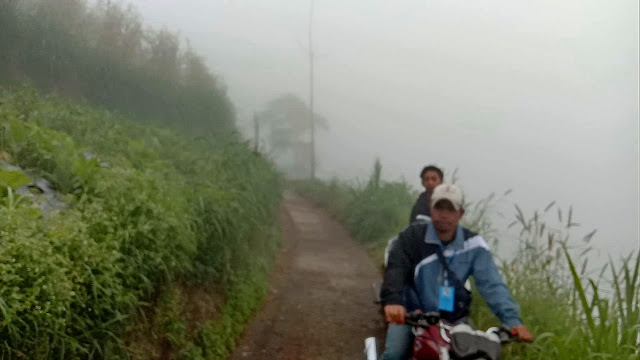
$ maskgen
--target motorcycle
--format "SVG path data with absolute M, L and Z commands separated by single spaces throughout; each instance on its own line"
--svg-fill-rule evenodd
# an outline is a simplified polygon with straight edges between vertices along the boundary
M 406 315 L 405 324 L 412 326 L 414 338 L 411 360 L 474 360 L 499 360 L 502 345 L 518 340 L 517 333 L 508 326 L 492 327 L 485 331 L 475 330 L 466 324 L 451 325 L 441 319 L 438 312 L 414 312 Z M 375 337 L 370 337 L 365 340 L 365 360 L 378 360 L 376 342 Z

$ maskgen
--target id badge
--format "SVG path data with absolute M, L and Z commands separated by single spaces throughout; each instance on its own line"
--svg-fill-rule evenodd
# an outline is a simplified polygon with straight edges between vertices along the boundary
M 440 286 L 439 297 L 439 309 L 444 311 L 453 312 L 454 308 L 454 302 L 455 288 L 450 286 Z

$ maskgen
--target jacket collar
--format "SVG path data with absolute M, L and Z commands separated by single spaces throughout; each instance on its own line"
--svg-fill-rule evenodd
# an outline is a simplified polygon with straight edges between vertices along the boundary
M 458 224 L 454 238 L 447 247 L 448 249 L 457 250 L 462 250 L 464 247 L 464 236 L 462 227 Z M 441 245 L 442 243 L 437 234 L 435 228 L 432 224 L 427 224 L 427 230 L 425 234 L 425 243 L 432 244 Z

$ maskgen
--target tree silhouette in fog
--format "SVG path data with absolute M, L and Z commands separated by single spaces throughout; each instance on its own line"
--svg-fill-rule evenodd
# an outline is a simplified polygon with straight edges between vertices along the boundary
M 28 82 L 45 91 L 54 91 L 71 98 L 85 100 L 148 121 L 154 121 L 199 132 L 213 130 L 217 132 L 235 130 L 235 113 L 222 82 L 210 72 L 202 58 L 175 33 L 167 29 L 154 29 L 144 25 L 143 20 L 133 7 L 128 7 L 106 0 L 100 0 L 91 5 L 86 0 L 14 0 L 0 2 L 0 84 L 13 85 Z
M 267 104 L 264 111 L 258 114 L 261 123 L 265 125 L 268 149 L 281 169 L 285 171 L 290 177 L 297 178 L 309 177 L 311 170 L 310 158 L 311 144 L 311 129 L 310 110 L 306 103 L 294 94 L 283 94 L 272 100 Z M 315 114 L 315 124 L 318 129 L 328 130 L 328 121 L 322 116 Z

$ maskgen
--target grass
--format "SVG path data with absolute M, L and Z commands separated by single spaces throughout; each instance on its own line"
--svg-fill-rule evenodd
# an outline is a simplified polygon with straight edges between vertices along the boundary
M 189 332 L 180 330 L 181 316 L 172 306 L 158 306 L 157 317 L 167 319 L 162 336 L 173 340 L 172 358 L 192 358 L 190 354 L 201 353 L 203 359 L 221 359 L 263 297 L 266 277 L 278 245 L 277 222 L 281 193 L 281 177 L 266 159 L 252 152 L 234 135 L 219 136 L 208 132 L 195 139 L 169 130 L 140 125 L 108 111 L 74 104 L 52 96 L 43 97 L 29 87 L 14 92 L 0 91 L 0 153 L 4 161 L 24 169 L 24 174 L 46 178 L 53 184 L 65 206 L 46 215 L 29 196 L 16 194 L 12 187 L 3 186 L 0 196 L 0 335 L 0 353 L 3 358 L 56 359 L 129 359 L 135 349 L 128 349 L 125 335 L 149 308 L 171 302 L 178 283 L 219 288 L 225 300 L 218 320 Z M 13 174 L 5 179 L 15 184 L 16 178 Z
M 537 340 L 532 344 L 512 344 L 503 348 L 503 358 L 512 360 L 556 359 L 560 360 L 607 359 L 638 359 L 639 297 L 640 291 L 639 280 L 640 254 L 632 254 L 618 262 L 611 260 L 608 265 L 593 274 L 587 271 L 589 243 L 595 234 L 595 230 L 584 236 L 581 244 L 577 245 L 571 241 L 578 226 L 572 217 L 572 208 L 564 213 L 553 201 L 542 212 L 536 212 L 528 219 L 517 205 L 513 226 L 519 226 L 519 247 L 516 255 L 498 264 L 504 279 L 521 309 L 524 323 L 531 329 Z M 380 171 L 373 170 L 371 179 L 365 184 L 352 185 L 338 180 L 293 183 L 292 187 L 298 192 L 325 207 L 338 218 L 355 237 L 368 247 L 375 261 L 382 267 L 383 252 L 388 238 L 398 232 L 406 225 L 409 212 L 416 196 L 405 183 L 389 183 L 380 181 Z M 490 208 L 494 195 L 470 205 L 463 220 L 464 225 L 480 233 L 489 240 L 494 239 L 496 232 L 490 220 Z M 474 287 L 474 300 L 472 306 L 472 318 L 480 329 L 500 324 Z M 557 221 L 546 220 L 557 209 Z

